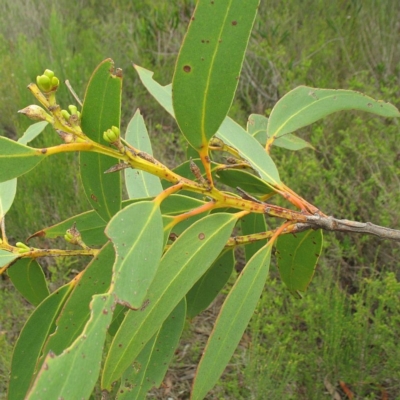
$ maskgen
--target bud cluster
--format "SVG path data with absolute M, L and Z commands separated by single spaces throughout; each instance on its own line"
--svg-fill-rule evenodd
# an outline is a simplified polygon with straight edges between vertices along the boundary
M 51 92 L 56 91 L 60 83 L 59 79 L 55 76 L 53 71 L 46 69 L 43 75 L 37 76 L 36 81 L 39 88 L 43 93 L 47 93 Z
M 72 124 L 73 125 L 78 125 L 80 121 L 81 116 L 81 112 L 79 111 L 75 105 L 70 105 L 68 106 L 69 112 L 66 110 L 61 110 L 61 113 L 65 120 Z
M 111 127 L 113 128 L 109 129 L 103 133 L 103 139 L 108 143 L 113 144 L 120 141 L 120 131 L 118 127 L 113 126 Z

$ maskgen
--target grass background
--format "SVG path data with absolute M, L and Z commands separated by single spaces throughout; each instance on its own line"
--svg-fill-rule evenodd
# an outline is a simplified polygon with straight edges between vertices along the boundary
M 400 305 L 399 244 L 368 237 L 326 234 L 323 255 L 316 276 L 305 298 L 300 301 L 291 298 L 279 281 L 273 268 L 257 310 L 237 352 L 210 399 L 329 399 L 329 383 L 343 399 L 349 398 L 342 389 L 351 388 L 355 399 L 400 399 Z M 110 56 L 124 71 L 122 127 L 126 126 L 137 107 L 141 109 L 152 137 L 155 155 L 170 166 L 176 165 L 182 158 L 184 144 L 173 121 L 144 90 L 131 65 L 135 63 L 156 72 L 154 78 L 163 84 L 170 83 L 178 50 L 194 5 L 194 0 L 167 2 L 159 0 L 121 1 L 43 1 L 38 4 L 24 0 L 0 0 L 0 76 L 0 133 L 11 138 L 19 137 L 31 122 L 15 112 L 33 102 L 25 86 L 46 68 L 53 69 L 62 80 L 68 79 L 82 99 L 88 78 L 99 62 Z M 268 114 L 276 101 L 288 91 L 301 84 L 317 87 L 354 89 L 400 106 L 400 3 L 396 1 L 344 0 L 333 2 L 314 0 L 262 1 L 250 42 L 238 91 L 230 115 L 244 126 L 250 113 Z M 300 131 L 299 135 L 310 141 L 317 150 L 294 153 L 276 148 L 272 154 L 284 182 L 326 213 L 338 217 L 372 222 L 394 228 L 400 228 L 400 184 L 399 177 L 400 157 L 399 122 L 356 112 L 346 112 L 331 116 Z M 76 155 L 68 154 L 45 160 L 37 169 L 20 179 L 16 201 L 7 217 L 7 232 L 11 240 L 22 240 L 37 230 L 88 208 L 77 174 Z M 186 399 L 192 369 L 198 358 L 217 304 L 188 328 L 170 379 L 174 386 L 168 397 Z M 1 382 L 7 381 L 13 343 L 31 309 L 3 278 L 0 299 Z M 46 265 L 46 272 L 55 286 L 79 266 L 79 261 L 69 260 Z M 59 143 L 50 129 L 32 144 L 38 147 Z M 63 87 L 58 98 L 63 107 L 75 101 Z M 165 389 L 153 394 L 165 399 Z

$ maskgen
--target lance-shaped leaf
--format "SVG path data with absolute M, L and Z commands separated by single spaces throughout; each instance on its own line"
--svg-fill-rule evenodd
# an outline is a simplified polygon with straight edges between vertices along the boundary
M 69 229 L 75 224 L 81 235 L 82 239 L 87 246 L 95 246 L 102 245 L 108 240 L 104 233 L 104 230 L 106 226 L 106 222 L 101 218 L 97 212 L 93 211 L 87 211 L 70 218 L 52 226 L 43 229 L 35 233 L 28 238 L 28 240 L 35 237 L 45 237 L 50 238 L 63 237 L 68 229 Z
M 249 193 L 259 195 L 265 195 L 274 192 L 269 185 L 268 185 L 262 180 L 256 176 L 244 170 L 236 169 L 232 168 L 232 169 L 217 170 L 217 175 L 222 183 L 236 189 L 238 187 L 243 190 Z
M 13 179 L 0 183 L 0 221 L 9 210 L 14 200 L 16 192 L 17 184 L 17 179 Z M 46 121 L 41 121 L 28 127 L 28 128 L 23 135 L 18 141 L 20 144 L 26 145 L 32 140 L 40 134 L 48 124 Z
M 5 214 L 9 211 L 10 208 L 13 203 L 15 197 L 17 185 L 17 179 L 13 179 L 3 182 L 0 183 L 0 221 L 4 218 Z
M 318 89 L 304 86 L 300 86 L 288 93 L 278 101 L 272 111 L 268 122 L 267 133 L 268 137 L 279 137 L 294 131 L 300 128 L 308 125 L 332 113 L 343 110 L 359 110 L 386 117 L 400 117 L 400 112 L 396 107 L 389 103 L 375 100 L 361 93 L 347 90 Z
M 36 260 L 28 258 L 22 258 L 12 265 L 7 271 L 9 277 L 15 287 L 25 299 L 35 306 L 37 306 L 49 295 L 49 291 L 43 271 L 41 267 Z
M 264 214 L 260 214 L 252 213 L 245 216 L 240 220 L 242 231 L 242 235 L 248 235 L 267 231 L 267 227 Z M 264 246 L 265 241 L 255 241 L 255 242 L 247 244 L 244 247 L 247 262 L 251 258 L 260 248 Z
M 81 126 L 84 133 L 91 139 L 103 145 L 110 145 L 103 140 L 103 132 L 113 126 L 120 127 L 122 77 L 121 72 L 115 69 L 112 61 L 108 59 L 101 63 L 93 73 L 87 88 L 82 110 Z M 115 159 L 95 152 L 80 152 L 80 172 L 85 192 L 88 199 L 93 208 L 105 221 L 109 221 L 112 216 L 121 209 L 121 178 L 119 173 L 105 174 L 104 172 L 117 163 Z
M 122 324 L 113 341 L 105 363 L 102 381 L 102 388 L 110 389 L 112 382 L 120 378 L 122 374 L 138 355 L 145 345 L 157 331 L 166 318 L 199 278 L 203 275 L 220 253 L 229 237 L 236 222 L 236 216 L 231 214 L 219 213 L 205 217 L 188 228 L 171 246 L 162 259 L 155 278 L 149 289 L 148 295 L 140 311 L 128 311 Z
M 121 380 L 122 384 L 118 391 L 117 400 L 140 400 L 146 398 L 146 394 L 150 388 L 160 386 L 176 349 L 184 326 L 186 311 L 186 303 L 184 298 L 174 309 L 164 322 L 161 328 L 145 346 L 135 361 L 124 373 Z
M 17 254 L 15 254 L 11 252 L 0 249 L 0 268 L 1 268 L 9 264 L 13 261 L 15 260 L 20 256 Z
M 104 220 L 94 211 L 88 211 L 77 215 L 55 225 L 43 229 L 33 234 L 29 239 L 35 237 L 45 237 L 50 238 L 63 237 L 67 229 L 69 229 L 75 222 L 77 228 L 81 234 L 83 241 L 89 246 L 94 246 L 103 245 L 107 240 L 104 231 L 106 224 Z M 169 196 L 162 202 L 160 207 L 162 214 L 178 215 L 187 212 L 204 204 L 203 201 L 190 197 L 179 194 L 174 194 Z M 122 202 L 122 207 L 124 208 L 135 202 L 146 200 L 147 199 L 133 199 Z
M 259 173 L 261 178 L 268 183 L 279 186 L 280 180 L 278 171 L 275 164 L 270 156 L 266 153 L 265 149 L 261 146 L 257 140 L 252 137 L 239 125 L 230 118 L 226 118 L 218 131 L 216 136 L 223 140 L 223 142 L 235 148 L 244 159 L 248 161 L 255 171 Z
M 106 228 L 106 233 L 113 243 L 116 253 L 116 260 L 113 269 L 113 282 L 114 280 L 113 292 L 116 297 L 118 302 L 132 308 L 136 309 L 140 308 L 147 293 L 148 288 L 153 279 L 160 261 L 164 242 L 163 237 L 163 225 L 162 216 L 158 205 L 152 202 L 139 202 L 131 205 L 125 208 L 115 215 Z
M 133 65 L 138 74 L 140 79 L 144 85 L 147 89 L 166 111 L 173 117 L 175 117 L 172 101 L 172 83 L 164 86 L 161 85 L 153 79 L 154 72 L 148 70 L 144 68 L 137 65 Z
M 256 139 L 249 137 L 248 133 L 240 126 L 230 118 L 226 117 L 224 121 L 218 130 L 216 136 L 223 140 L 227 144 L 235 148 L 243 158 L 249 162 L 254 170 L 258 172 L 261 178 L 273 186 L 279 186 L 280 182 L 279 174 L 275 164 Z M 152 79 L 153 73 L 140 67 L 136 67 L 143 84 L 164 109 L 170 113 L 174 117 L 172 110 L 172 94 L 170 85 L 162 86 Z
M 271 250 L 271 244 L 267 244 L 254 255 L 244 268 L 232 289 L 226 299 L 223 305 L 207 344 L 197 370 L 191 397 L 192 400 L 200 400 L 204 399 L 208 391 L 212 389 L 227 365 L 237 346 L 254 311 L 264 286 L 269 269 Z
M 247 130 L 250 135 L 257 139 L 258 142 L 264 147 L 265 147 L 267 140 L 267 132 L 268 118 L 262 115 L 256 114 L 250 114 L 247 125 Z M 272 144 L 275 146 L 284 148 L 290 150 L 296 151 L 305 148 L 310 148 L 315 149 L 312 145 L 303 139 L 290 133 L 275 139 Z
M 125 182 L 129 198 L 138 198 L 157 196 L 163 189 L 159 178 L 147 172 L 129 168 L 125 170 Z M 127 129 L 125 139 L 128 143 L 137 149 L 151 155 L 153 155 L 151 143 L 143 118 L 138 109 L 129 123 Z
M 30 171 L 46 157 L 45 152 L 26 146 L 10 139 L 4 137 L 0 137 L 0 182 L 7 181 L 20 176 Z
M 46 127 L 49 123 L 46 121 L 40 121 L 29 126 L 27 130 L 26 130 L 21 138 L 18 139 L 18 142 L 23 144 L 26 145 L 31 141 L 35 139 Z
M 115 253 L 111 243 L 107 243 L 100 252 L 88 265 L 79 280 L 79 284 L 75 286 L 67 301 L 61 311 L 56 323 L 57 329 L 48 339 L 44 347 L 43 355 L 47 355 L 51 351 L 58 355 L 65 349 L 72 344 L 75 339 L 81 334 L 90 316 L 90 303 L 94 295 L 107 292 L 110 285 L 113 264 L 115 257 Z
M 247 0 L 244 7 L 242 0 L 216 1 L 200 0 L 197 5 L 178 57 L 173 82 L 173 102 L 177 122 L 187 140 L 196 150 L 208 145 L 209 138 L 215 134 L 228 112 L 234 97 L 247 45 L 260 0 Z
M 196 283 L 186 296 L 187 302 L 187 314 L 188 318 L 193 318 L 208 307 L 224 287 L 232 273 L 235 263 L 234 251 L 231 248 L 230 250 L 224 251 L 202 277 Z
M 49 334 L 55 329 L 55 321 L 65 300 L 70 292 L 72 285 L 68 284 L 57 290 L 44 300 L 33 312 L 25 324 L 20 334 L 14 349 L 12 360 L 9 386 L 8 391 L 8 398 L 11 400 L 24 400 L 30 386 L 37 362 L 41 354 L 44 343 Z
M 321 230 L 309 230 L 301 233 L 282 235 L 278 238 L 277 245 L 277 258 L 278 266 L 281 278 L 291 292 L 296 295 L 299 292 L 305 292 L 312 279 L 322 248 L 323 236 Z
M 91 316 L 83 332 L 70 347 L 65 350 L 61 355 L 57 356 L 53 353 L 48 354 L 36 379 L 27 397 L 27 400 L 34 400 L 43 398 L 54 399 L 88 399 L 96 383 L 100 369 L 104 343 L 108 326 L 112 318 L 113 295 L 95 295 L 91 304 Z

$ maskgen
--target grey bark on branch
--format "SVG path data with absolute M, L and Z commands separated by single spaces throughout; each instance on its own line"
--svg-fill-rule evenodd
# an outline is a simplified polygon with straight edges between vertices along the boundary
M 328 231 L 360 233 L 374 235 L 383 239 L 387 239 L 400 242 L 400 230 L 391 229 L 373 224 L 370 222 L 360 222 L 343 219 L 337 219 L 331 216 L 324 217 L 317 215 L 312 216 L 307 216 L 307 223 L 300 223 L 296 224 L 296 231 L 298 232 L 310 229 L 322 229 Z

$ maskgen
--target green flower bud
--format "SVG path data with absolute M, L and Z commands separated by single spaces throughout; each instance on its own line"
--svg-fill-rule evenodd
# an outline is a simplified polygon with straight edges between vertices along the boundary
M 51 70 L 47 69 L 44 71 L 44 75 L 45 75 L 51 80 L 54 76 L 54 72 Z
M 118 141 L 120 136 L 120 131 L 117 127 L 113 126 L 112 128 L 104 132 L 103 137 L 104 140 L 109 143 L 114 143 Z
M 71 230 L 67 230 L 65 236 L 64 234 L 64 238 L 67 242 L 71 243 L 74 243 L 74 237 L 70 231 Z
M 58 78 L 57 77 L 53 77 L 51 80 L 52 89 L 54 90 L 55 89 L 59 86 L 60 82 Z
M 77 115 L 77 107 L 74 105 L 69 105 L 68 108 L 71 114 L 73 115 Z
M 39 88 L 44 92 L 48 92 L 51 90 L 52 86 L 51 81 L 49 77 L 45 75 L 40 75 L 42 76 L 37 76 L 37 77 L 36 81 Z
M 21 253 L 25 253 L 31 251 L 31 249 L 25 244 L 21 242 L 17 242 L 16 245 L 17 248 L 19 248 L 18 252 Z
M 69 111 L 63 109 L 62 111 L 61 109 L 61 113 L 64 118 L 64 119 L 68 121 L 71 115 L 67 112 Z

